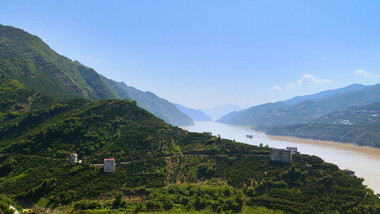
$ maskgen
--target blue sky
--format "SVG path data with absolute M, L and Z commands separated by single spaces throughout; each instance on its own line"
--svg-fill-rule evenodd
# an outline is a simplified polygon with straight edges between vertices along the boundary
M 266 1 L 161 1 L 157 0 L 121 1 L 31 1 L 3 0 L 0 10 L 0 23 L 21 28 L 41 38 L 60 54 L 89 66 L 109 78 L 120 81 L 144 91 L 151 91 L 170 101 L 195 108 L 208 108 L 232 103 L 242 106 L 250 106 L 341 87 L 354 83 L 375 84 L 380 82 L 380 3 L 376 1 Z

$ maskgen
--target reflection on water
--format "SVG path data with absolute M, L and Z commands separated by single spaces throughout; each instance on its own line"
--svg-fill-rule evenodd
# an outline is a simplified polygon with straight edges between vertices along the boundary
M 180 127 L 186 130 L 194 132 L 201 132 L 208 131 L 215 135 L 219 134 L 224 138 L 238 141 L 253 145 L 257 145 L 261 144 L 276 148 L 284 148 L 287 146 L 293 146 L 298 147 L 298 151 L 305 154 L 315 155 L 321 157 L 327 162 L 334 163 L 342 169 L 349 169 L 355 171 L 356 176 L 365 178 L 364 184 L 368 185 L 371 188 L 377 193 L 380 193 L 380 149 L 354 146 L 355 145 L 325 141 L 311 140 L 288 137 L 269 136 L 263 133 L 252 130 L 247 127 L 235 126 L 211 122 L 195 122 L 195 126 L 186 126 Z M 246 135 L 253 135 L 253 138 L 247 138 Z

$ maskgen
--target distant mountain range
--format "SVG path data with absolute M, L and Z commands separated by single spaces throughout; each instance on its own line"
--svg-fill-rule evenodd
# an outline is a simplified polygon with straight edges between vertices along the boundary
M 132 99 L 136 100 L 139 106 L 152 113 L 166 122 L 173 125 L 190 125 L 194 123 L 188 116 L 177 109 L 175 105 L 157 96 L 150 92 L 143 92 L 124 84 L 106 78 L 90 68 L 83 65 L 77 61 L 73 61 L 63 56 L 58 54 L 53 50 L 39 38 L 19 29 L 7 26 L 0 25 L 0 75 L 5 77 L 14 79 L 18 81 L 28 89 L 40 92 L 58 99 L 78 98 L 82 98 L 98 100 L 103 99 Z
M 297 97 L 287 100 L 274 103 L 269 103 L 251 107 L 247 109 L 237 112 L 233 112 L 221 118 L 217 122 L 239 125 L 250 126 L 257 129 L 264 129 L 275 126 L 303 122 L 322 116 L 333 111 L 356 105 L 358 106 L 368 104 L 373 102 L 380 101 L 380 94 L 376 92 L 380 90 L 380 86 L 367 86 L 355 84 L 343 88 L 321 92 L 316 94 L 299 97 Z
M 189 116 L 193 121 L 212 121 L 212 119 L 206 114 L 203 111 L 199 109 L 198 110 L 187 107 L 179 104 L 175 104 L 178 109 L 182 112 Z
M 227 104 L 229 105 L 225 105 L 212 108 L 208 109 L 203 109 L 202 111 L 208 115 L 213 119 L 211 120 L 216 120 L 229 113 L 235 111 L 239 111 L 245 108 L 242 107 L 234 104 Z
M 307 138 L 321 140 L 329 140 L 343 142 L 354 143 L 360 145 L 371 146 L 380 148 L 380 102 L 376 102 L 371 104 L 359 107 L 352 107 L 332 112 L 328 114 L 305 123 L 299 124 L 294 124 L 272 127 L 267 130 L 267 133 L 273 135 L 292 136 L 302 138 Z
M 269 134 L 278 135 L 292 136 L 325 140 L 333 140 L 341 142 L 347 142 L 380 147 L 380 133 L 380 124 L 377 115 L 380 108 L 380 84 L 369 86 L 355 84 L 340 89 L 325 91 L 317 94 L 294 98 L 284 101 L 273 103 L 269 103 L 257 106 L 238 112 L 233 112 L 216 121 L 218 122 L 239 125 L 250 126 L 253 128 L 265 131 Z

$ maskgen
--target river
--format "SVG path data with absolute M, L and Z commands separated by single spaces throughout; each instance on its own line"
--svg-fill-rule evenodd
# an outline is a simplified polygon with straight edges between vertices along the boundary
M 354 145 L 327 141 L 312 140 L 287 137 L 269 136 L 264 133 L 255 131 L 248 127 L 236 126 L 212 122 L 195 122 L 195 125 L 191 126 L 184 126 L 180 128 L 193 132 L 212 132 L 213 135 L 219 135 L 223 138 L 234 140 L 253 145 L 259 145 L 260 143 L 275 148 L 284 148 L 288 146 L 298 147 L 298 151 L 304 154 L 316 155 L 328 162 L 336 164 L 341 169 L 349 169 L 355 171 L 355 175 L 365 179 L 364 184 L 373 189 L 376 193 L 380 193 L 380 149 L 364 147 L 359 147 Z M 252 139 L 246 137 L 247 134 L 253 135 Z

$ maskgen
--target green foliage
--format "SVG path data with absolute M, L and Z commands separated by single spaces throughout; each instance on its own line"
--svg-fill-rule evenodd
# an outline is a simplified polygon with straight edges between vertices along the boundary
M 361 107 L 355 107 L 333 112 L 320 118 L 318 118 L 309 123 L 280 126 L 270 128 L 266 133 L 274 135 L 293 136 L 303 138 L 309 138 L 319 140 L 330 140 L 340 142 L 354 143 L 363 146 L 367 146 L 380 147 L 380 103 L 375 103 Z
M 85 201 L 80 201 L 76 203 L 75 203 L 74 207 L 75 209 L 86 210 L 100 209 L 103 206 L 100 204 L 95 202 Z
M 233 213 L 264 207 L 264 212 L 278 210 L 293 213 L 319 213 L 323 212 L 356 213 L 376 213 L 380 203 L 378 197 L 362 184 L 363 180 L 350 177 L 335 165 L 326 163 L 318 157 L 305 155 L 295 155 L 292 163 L 270 162 L 270 148 L 253 146 L 199 133 L 191 133 L 170 125 L 137 106 L 135 101 L 119 100 L 105 100 L 97 101 L 81 99 L 58 100 L 28 89 L 43 91 L 55 85 L 48 94 L 60 97 L 87 97 L 97 99 L 106 98 L 108 93 L 99 76 L 78 63 L 74 63 L 54 53 L 37 38 L 16 29 L 0 26 L 4 30 L 0 30 L 0 43 L 0 54 L 8 54 L 0 62 L 0 193 L 4 195 L 0 197 L 0 207 L 3 212 L 8 212 L 9 198 L 20 204 L 34 205 L 52 209 L 76 209 L 72 212 L 98 212 L 134 212 L 147 211 L 168 212 L 175 211 Z M 103 158 L 116 158 L 116 172 L 107 175 L 98 164 L 103 163 Z M 68 165 L 69 153 L 77 153 L 82 163 Z
M 0 60 L 0 72 L 3 76 L 17 80 L 29 89 L 41 92 L 48 95 L 59 98 L 66 98 L 81 97 L 94 99 L 119 98 L 118 96 L 102 78 L 101 76 L 92 69 L 84 66 L 56 53 L 38 37 L 29 34 L 19 29 L 7 26 L 0 25 L 0 54 L 2 57 Z
M 183 125 L 193 125 L 193 121 L 185 114 L 179 110 L 178 110 L 176 106 L 168 101 L 157 96 L 151 92 L 143 92 L 133 87 L 128 86 L 122 82 L 115 82 L 111 80 L 108 80 L 110 84 L 115 84 L 128 93 L 132 98 L 132 99 L 137 101 L 138 106 L 150 112 L 156 116 L 162 119 L 166 122 L 170 124 L 178 126 Z
M 274 127 L 268 130 L 267 133 L 271 135 L 291 136 L 310 139 L 334 141 L 348 143 L 353 143 L 357 144 L 361 146 L 367 146 L 380 147 L 380 124 L 353 125 L 333 124 L 311 123 L 303 124 L 289 125 Z
M 218 120 L 218 122 L 240 125 L 249 126 L 262 129 L 283 124 L 288 124 L 307 121 L 311 119 L 325 114 L 329 112 L 347 107 L 364 105 L 372 102 L 379 101 L 379 93 L 380 89 L 379 85 L 367 86 L 356 84 L 354 84 L 343 88 L 333 90 L 329 90 L 310 95 L 302 96 L 298 96 L 287 100 L 274 103 L 268 103 L 248 108 L 248 109 L 237 112 L 233 112 Z
M 10 209 L 11 200 L 3 195 L 0 194 L 0 213 L 7 214 L 13 214 L 14 212 L 14 210 Z
M 174 125 L 190 125 L 194 123 L 188 116 L 177 109 L 175 105 L 157 96 L 150 92 L 143 92 L 131 87 L 126 86 L 124 83 L 120 83 L 106 78 L 99 74 L 94 70 L 58 54 L 54 51 L 38 37 L 29 34 L 23 30 L 7 26 L 0 25 L 0 84 L 6 79 L 11 79 L 18 82 L 23 88 L 45 94 L 60 99 L 75 98 L 98 99 L 133 99 L 138 101 L 139 106 L 145 109 L 167 122 Z M 9 108 L 9 100 L 0 101 L 0 108 L 5 105 Z M 19 109 L 25 106 L 18 106 Z M 133 93 L 133 97 L 128 93 Z
M 225 211 L 240 212 L 244 204 L 243 199 L 244 197 L 242 192 L 229 186 L 210 185 L 212 186 L 204 185 L 199 186 L 189 185 L 174 185 L 167 188 L 155 189 L 150 191 L 148 197 L 149 201 L 147 204 L 147 208 L 152 211 L 157 210 L 169 210 L 175 207 L 181 207 L 182 210 L 209 210 L 213 212 L 220 212 Z
M 1 138 L 0 145 L 0 191 L 15 199 L 20 203 L 36 203 L 44 197 L 48 200 L 47 207 L 69 206 L 79 209 L 122 209 L 159 211 L 170 210 L 208 210 L 212 212 L 239 212 L 246 206 L 251 207 L 260 206 L 290 212 L 305 210 L 316 212 L 329 211 L 345 212 L 352 209 L 372 212 L 379 198 L 364 187 L 361 180 L 349 177 L 334 165 L 325 163 L 320 158 L 304 155 L 295 155 L 293 163 L 279 163 L 269 161 L 270 148 L 252 146 L 198 133 L 190 133 L 169 125 L 136 106 L 134 102 L 122 100 L 107 100 L 99 101 L 73 100 L 61 102 L 53 102 L 46 107 L 41 107 L 24 112 L 14 118 L 0 123 Z M 117 161 L 116 171 L 112 174 L 106 174 L 91 164 L 102 163 L 102 158 L 114 157 Z M 69 152 L 76 152 L 83 163 L 72 166 L 67 164 Z M 108 198 L 113 201 L 108 205 L 101 206 L 94 201 L 99 198 Z M 139 197 L 140 203 L 123 199 Z M 191 185 L 200 182 L 200 186 Z M 179 183 L 186 185 L 172 185 Z
M 121 204 L 123 195 L 123 193 L 119 191 L 118 190 L 115 194 L 115 201 L 114 199 L 112 207 L 115 209 L 119 208 Z

